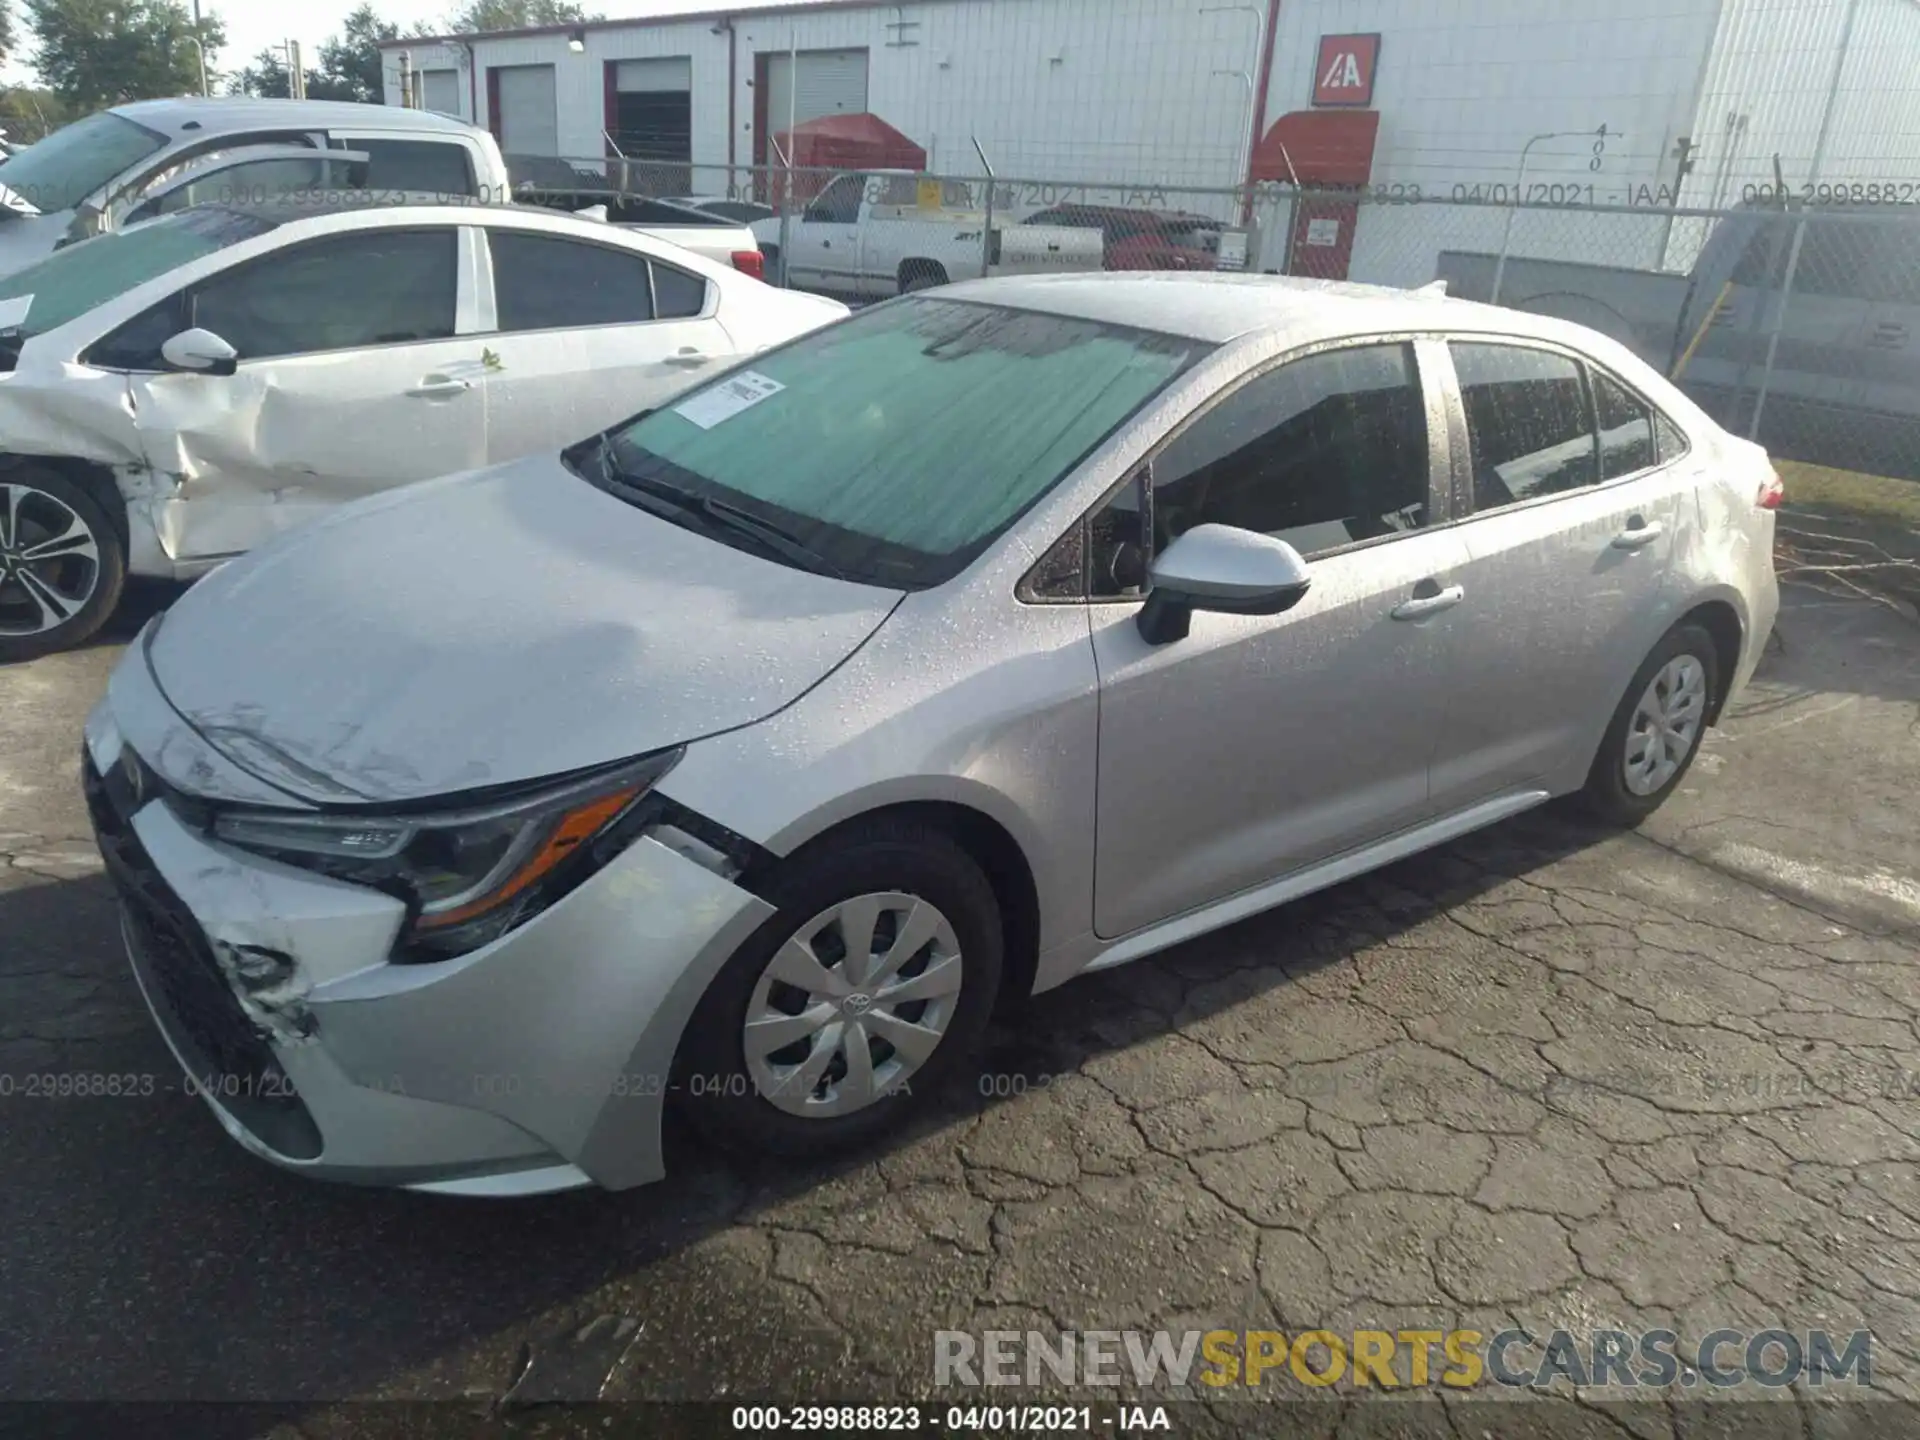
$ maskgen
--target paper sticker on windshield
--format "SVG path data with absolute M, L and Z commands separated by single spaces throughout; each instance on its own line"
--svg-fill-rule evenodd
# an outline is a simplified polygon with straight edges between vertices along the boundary
M 757 372 L 746 371 L 675 406 L 672 411 L 702 429 L 708 429 L 760 403 L 786 388 L 782 383 Z
M 34 299 L 32 294 L 0 300 L 0 331 L 5 331 L 24 324 Z

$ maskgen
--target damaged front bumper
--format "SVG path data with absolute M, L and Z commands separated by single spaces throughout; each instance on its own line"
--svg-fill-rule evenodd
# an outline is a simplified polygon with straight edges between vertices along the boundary
M 644 835 L 578 890 L 494 943 L 455 960 L 393 965 L 387 958 L 406 915 L 397 898 L 292 868 L 218 843 L 184 819 L 174 776 L 159 773 L 131 740 L 163 723 L 150 706 L 165 700 L 120 676 L 87 727 L 85 766 L 90 812 L 121 901 L 130 960 L 151 1012 L 189 1080 L 237 1142 L 278 1166 L 322 1178 L 468 1194 L 527 1194 L 593 1183 L 619 1189 L 662 1177 L 661 1125 L 674 1051 L 700 994 L 737 945 L 773 912 L 766 903 L 678 851 Z M 178 735 L 155 751 L 177 758 L 193 747 Z

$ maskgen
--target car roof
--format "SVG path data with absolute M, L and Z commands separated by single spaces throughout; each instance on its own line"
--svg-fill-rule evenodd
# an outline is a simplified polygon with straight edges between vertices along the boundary
M 1220 343 L 1263 330 L 1307 327 L 1332 335 L 1348 329 L 1425 328 L 1457 324 L 1474 329 L 1504 329 L 1561 338 L 1559 322 L 1447 297 L 1439 290 L 1407 290 L 1345 282 L 1227 272 L 1088 271 L 1057 274 L 1012 276 L 962 282 L 941 289 L 940 296 L 1057 314 Z
M 440 224 L 459 225 L 529 221 L 537 228 L 588 239 L 623 237 L 645 249 L 663 245 L 670 251 L 680 249 L 660 235 L 647 235 L 641 227 L 613 223 L 544 206 L 464 200 L 407 192 L 384 192 L 376 203 L 333 202 L 334 194 L 350 197 L 368 192 L 307 191 L 298 198 L 275 196 L 258 202 L 214 201 L 180 211 L 218 209 L 262 220 L 275 230 L 307 221 L 320 221 L 347 214 L 368 217 L 369 223 L 384 226 Z M 729 273 L 726 268 L 695 252 L 672 256 L 672 263 L 713 273 Z
M 475 128 L 461 120 L 434 112 L 380 104 L 339 101 L 316 101 L 238 96 L 210 97 L 191 96 L 133 102 L 113 107 L 111 113 L 175 138 L 186 135 L 305 126 L 334 127 L 350 126 L 392 131 L 467 132 Z

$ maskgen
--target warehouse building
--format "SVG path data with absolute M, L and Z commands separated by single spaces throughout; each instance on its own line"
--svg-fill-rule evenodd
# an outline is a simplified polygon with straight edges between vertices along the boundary
M 509 153 L 560 155 L 588 163 L 615 154 L 683 167 L 687 189 L 705 194 L 740 189 L 744 167 L 780 162 L 778 139 L 790 123 L 847 115 L 882 139 L 904 135 L 938 174 L 1005 177 L 1016 210 L 1083 198 L 1228 213 L 1234 201 L 1182 193 L 1182 187 L 1223 190 L 1253 180 L 1358 188 L 1368 201 L 1260 205 L 1265 254 L 1312 251 L 1316 272 L 1406 284 L 1430 277 L 1435 250 L 1495 244 L 1515 190 L 1530 201 L 1644 207 L 1736 205 L 1774 182 L 1892 187 L 1890 197 L 1920 200 L 1920 0 L 906 0 L 895 5 L 818 0 L 476 36 L 387 43 L 387 100 L 404 98 L 487 125 Z M 1687 224 L 1651 215 L 1525 214 L 1507 234 L 1516 251 L 1642 267 L 1689 261 Z

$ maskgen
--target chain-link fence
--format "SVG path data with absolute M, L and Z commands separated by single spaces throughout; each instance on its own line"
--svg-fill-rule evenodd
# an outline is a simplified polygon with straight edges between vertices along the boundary
M 520 185 L 519 198 L 577 208 L 624 196 L 679 199 L 753 231 L 772 282 L 863 301 L 976 276 L 1075 270 L 1244 271 L 1415 287 L 1442 280 L 1453 295 L 1577 321 L 1624 343 L 1689 393 L 1734 433 L 1754 436 L 1781 457 L 1920 480 L 1920 205 L 1910 196 L 1844 192 L 1780 200 L 1763 192 L 1724 212 L 1593 202 L 1584 185 L 1460 185 L 1438 195 L 1407 187 L 1317 191 L 1282 185 L 1228 189 L 882 171 L 687 166 L 633 160 L 514 161 L 521 178 L 540 168 L 546 186 Z

